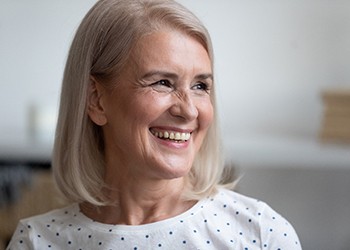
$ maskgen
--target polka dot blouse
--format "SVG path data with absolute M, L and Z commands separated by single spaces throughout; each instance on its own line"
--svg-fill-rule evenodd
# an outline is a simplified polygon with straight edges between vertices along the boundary
M 97 249 L 110 250 L 122 249 L 128 250 L 159 249 L 213 249 L 218 250 L 231 249 L 254 250 L 252 249 L 297 250 L 301 248 L 298 238 L 292 226 L 282 217 L 263 202 L 255 200 L 231 191 L 221 189 L 216 195 L 202 200 L 189 210 L 178 216 L 158 222 L 136 226 L 103 224 L 93 221 L 80 212 L 78 204 L 74 204 L 68 207 L 30 218 L 21 220 L 15 232 L 7 249 L 11 250 L 24 249 L 73 249 L 78 250 Z

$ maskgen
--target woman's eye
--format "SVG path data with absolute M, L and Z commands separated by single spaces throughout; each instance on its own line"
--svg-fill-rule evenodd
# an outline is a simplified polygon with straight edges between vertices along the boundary
M 158 85 L 166 87 L 171 87 L 171 83 L 167 80 L 161 80 L 156 82 L 152 85 Z
M 208 84 L 204 83 L 199 83 L 195 85 L 191 88 L 195 90 L 201 90 L 207 92 L 209 92 L 209 88 Z
M 163 80 L 165 79 L 161 80 L 155 82 L 150 85 L 155 91 L 162 92 L 168 92 L 172 91 L 173 87 L 170 81 L 168 80 Z

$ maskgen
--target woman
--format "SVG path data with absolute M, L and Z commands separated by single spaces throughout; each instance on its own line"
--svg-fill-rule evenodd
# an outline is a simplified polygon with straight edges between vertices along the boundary
M 71 47 L 64 75 L 53 159 L 53 168 L 58 187 L 69 200 L 75 202 L 71 206 L 21 221 L 7 249 L 237 249 L 300 249 L 298 239 L 292 227 L 279 215 L 264 203 L 240 195 L 225 188 L 220 182 L 223 173 L 215 113 L 215 87 L 213 73 L 213 55 L 209 34 L 199 20 L 189 11 L 177 3 L 170 0 L 101 0 L 91 9 L 81 23 Z

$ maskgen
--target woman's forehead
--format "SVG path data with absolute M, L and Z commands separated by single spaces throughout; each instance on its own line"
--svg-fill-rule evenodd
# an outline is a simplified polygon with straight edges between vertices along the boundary
M 135 45 L 131 53 L 131 61 L 138 66 L 147 67 L 152 67 L 154 64 L 162 67 L 166 67 L 173 64 L 178 64 L 198 68 L 207 72 L 202 73 L 211 73 L 212 69 L 212 64 L 208 53 L 204 46 L 196 39 L 183 33 L 176 31 L 157 31 L 159 32 L 154 32 L 142 37 Z

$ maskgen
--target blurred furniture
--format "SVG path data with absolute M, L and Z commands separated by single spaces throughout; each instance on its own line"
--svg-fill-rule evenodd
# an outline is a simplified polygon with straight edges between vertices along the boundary
M 334 168 L 301 168 L 286 167 L 281 165 L 281 167 L 266 167 L 244 168 L 243 166 L 238 170 L 243 176 L 238 184 L 237 190 L 242 193 L 259 199 L 266 202 L 291 222 L 299 236 L 303 249 L 308 250 L 348 250 L 350 245 L 350 218 L 349 214 L 350 200 L 350 168 L 346 169 Z
M 226 161 L 233 164 L 237 170 L 236 176 L 241 177 L 237 187 L 237 191 L 266 202 L 290 221 L 297 231 L 304 249 L 316 250 L 325 249 L 349 249 L 350 241 L 350 217 L 348 216 L 350 204 L 350 144 L 342 143 L 323 143 L 316 136 L 300 136 L 292 135 L 288 136 L 256 135 L 245 136 L 225 137 L 225 149 Z
M 17 202 L 0 207 L 0 249 L 5 249 L 6 245 L 13 233 L 19 220 L 27 217 L 46 212 L 55 208 L 61 207 L 65 205 L 64 201 L 61 197 L 56 189 L 51 175 L 51 171 L 47 170 L 33 170 L 31 181 L 21 187 L 21 192 L 20 197 Z
M 333 141 L 350 143 L 350 89 L 331 89 L 323 92 L 322 98 L 324 106 L 323 120 L 321 129 L 320 136 L 323 141 Z

